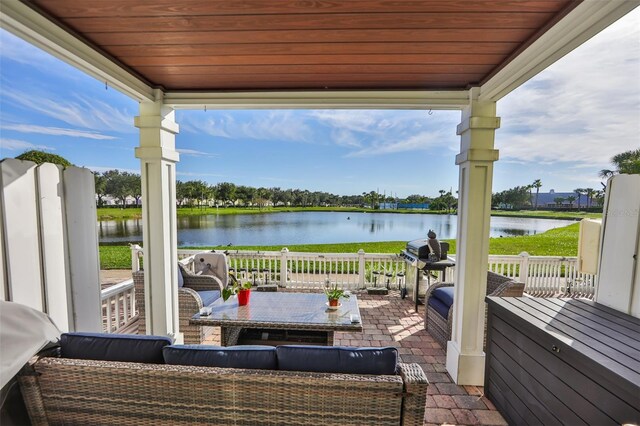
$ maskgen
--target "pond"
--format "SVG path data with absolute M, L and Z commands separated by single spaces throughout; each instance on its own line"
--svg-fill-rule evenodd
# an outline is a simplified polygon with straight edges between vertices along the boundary
M 394 241 L 406 241 L 419 238 L 426 238 L 427 229 L 434 229 L 439 239 L 452 239 L 456 237 L 457 215 L 378 213 L 310 212 L 284 212 L 263 214 L 182 216 L 177 221 L 179 246 L 254 245 L 280 245 L 359 242 Z M 569 220 L 562 220 L 504 217 L 491 217 L 490 231 L 491 237 L 531 235 L 575 223 Z M 130 219 L 99 221 L 99 238 L 101 244 L 142 243 L 142 219 Z

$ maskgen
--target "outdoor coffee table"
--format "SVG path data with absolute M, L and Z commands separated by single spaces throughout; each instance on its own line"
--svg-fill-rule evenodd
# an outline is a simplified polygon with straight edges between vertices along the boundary
M 347 299 L 341 299 L 342 306 L 336 310 L 328 310 L 326 295 L 322 294 L 276 292 L 262 292 L 252 291 L 249 304 L 245 306 L 238 306 L 237 298 L 232 298 L 224 302 L 221 297 L 211 305 L 212 315 L 202 316 L 198 313 L 191 318 L 190 323 L 205 326 L 220 326 L 222 331 L 221 339 L 222 345 L 227 346 L 238 344 L 272 344 L 299 343 L 333 345 L 334 332 L 339 331 L 350 332 L 354 331 L 363 332 L 362 322 L 352 322 L 352 314 L 361 319 L 356 296 L 352 295 Z

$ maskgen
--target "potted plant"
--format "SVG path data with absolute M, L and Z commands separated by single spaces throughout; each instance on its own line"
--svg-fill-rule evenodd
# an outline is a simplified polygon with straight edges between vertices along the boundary
M 338 288 L 337 283 L 332 286 L 328 279 L 326 282 L 325 291 L 328 301 L 328 305 L 330 309 L 337 309 L 340 304 L 339 302 L 340 298 L 349 298 L 349 294 L 345 294 L 345 290 Z
M 244 284 L 240 284 L 238 280 L 236 279 L 234 274 L 230 273 L 229 276 L 232 282 L 227 287 L 222 290 L 222 297 L 225 302 L 229 297 L 236 294 L 238 295 L 238 305 L 241 306 L 247 305 L 249 303 L 250 293 L 252 285 L 250 281 L 245 282 Z

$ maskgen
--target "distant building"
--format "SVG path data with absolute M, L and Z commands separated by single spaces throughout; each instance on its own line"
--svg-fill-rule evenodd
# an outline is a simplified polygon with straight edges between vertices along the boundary
M 104 195 L 102 198 L 102 206 L 121 206 L 122 204 L 121 200 L 113 197 L 109 195 Z M 136 205 L 141 205 L 141 198 L 137 204 L 135 198 L 131 196 L 127 196 L 125 200 L 125 205 L 129 206 Z M 95 198 L 98 203 L 98 197 L 96 194 Z
M 396 206 L 400 209 L 418 209 L 425 210 L 429 209 L 430 205 L 430 203 L 401 203 Z
M 398 203 L 388 203 L 384 202 L 379 204 L 379 209 L 386 210 L 386 209 L 390 209 L 394 210 L 398 208 Z
M 562 208 L 578 207 L 578 195 L 574 192 L 556 192 L 552 189 L 548 192 L 539 192 L 537 200 L 537 207 L 551 208 L 564 207 Z M 583 194 L 580 198 L 580 207 L 587 207 L 587 196 Z M 534 191 L 531 196 L 531 206 L 536 206 L 536 195 Z M 595 199 L 591 198 L 588 206 L 595 206 Z M 562 198 L 564 199 L 560 205 L 554 200 L 557 198 Z M 576 200 L 571 203 L 567 198 L 573 196 Z

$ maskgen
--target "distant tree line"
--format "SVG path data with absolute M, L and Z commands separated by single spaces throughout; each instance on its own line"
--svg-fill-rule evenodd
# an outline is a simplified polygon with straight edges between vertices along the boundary
M 295 189 L 283 189 L 279 187 L 254 187 L 225 182 L 210 184 L 200 180 L 176 181 L 176 202 L 178 207 L 207 207 L 216 206 L 220 207 L 237 206 L 263 208 L 269 206 L 324 207 L 328 206 L 381 208 L 382 203 L 420 204 L 431 203 L 431 208 L 437 210 L 454 211 L 458 202 L 449 191 L 440 190 L 440 196 L 433 199 L 423 195 L 413 194 L 405 198 L 394 197 L 372 191 L 356 195 L 338 195 L 326 192 Z M 141 196 L 141 179 L 139 174 L 111 170 L 103 173 L 95 173 L 95 183 L 98 207 L 105 205 L 105 197 L 109 196 L 117 200 L 119 205 L 126 207 L 126 198 L 134 197 L 137 205 Z

